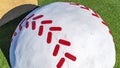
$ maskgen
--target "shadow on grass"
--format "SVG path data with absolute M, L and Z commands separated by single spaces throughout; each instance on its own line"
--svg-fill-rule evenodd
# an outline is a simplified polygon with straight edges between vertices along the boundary
M 27 14 L 31 12 L 31 10 L 27 11 L 26 13 L 22 14 L 18 17 L 8 22 L 4 25 L 3 24 L 0 28 L 0 48 L 2 51 L 4 55 L 7 60 L 9 65 L 10 65 L 9 56 L 9 50 L 11 41 L 12 35 L 15 29 L 20 22 Z M 34 7 L 34 10 L 36 7 L 38 6 Z M 33 10 L 33 9 L 32 8 L 32 10 Z
M 0 26 L 4 24 L 9 22 L 9 21 L 13 20 L 18 17 L 25 13 L 31 11 L 29 10 L 33 10 L 36 6 L 37 5 L 29 4 L 23 4 L 18 6 L 17 6 L 13 8 L 6 13 L 5 12 L 4 17 L 3 15 L 0 19 Z
M 9 49 L 11 41 L 11 38 L 14 31 L 20 21 L 24 18 L 27 13 L 25 14 L 24 14 L 14 20 L 11 21 L 4 25 L 0 27 L 0 49 L 1 49 L 9 64 L 10 64 L 9 61 Z

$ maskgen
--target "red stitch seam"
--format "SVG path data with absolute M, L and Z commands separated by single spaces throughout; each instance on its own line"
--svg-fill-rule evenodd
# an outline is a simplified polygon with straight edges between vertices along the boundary
M 34 20 L 32 23 L 32 30 L 35 30 L 36 26 L 36 22 Z
M 109 34 L 112 35 L 112 33 L 113 32 L 109 31 Z
M 19 25 L 19 29 L 21 32 L 22 29 L 22 25 Z
M 33 14 L 26 19 L 28 20 L 34 16 L 34 14 Z
M 84 6 L 79 7 L 86 10 L 89 10 L 89 8 Z
M 20 26 L 26 19 L 25 17 L 20 23 Z
M 106 22 L 102 21 L 102 23 L 106 26 L 107 26 Z
M 73 61 L 77 60 L 76 59 L 76 57 L 69 53 L 65 53 L 65 56 Z
M 26 28 L 30 27 L 29 26 L 29 22 L 27 20 L 26 22 Z
M 72 44 L 70 42 L 62 39 L 61 40 L 60 38 L 59 43 L 67 46 L 70 46 Z
M 42 36 L 44 27 L 43 26 L 42 24 L 39 28 L 39 30 L 38 35 L 41 36 Z
M 52 24 L 52 20 L 44 20 L 40 23 L 43 24 Z
M 25 17 L 20 23 L 19 28 L 20 32 L 22 29 L 22 24 L 26 19 Z
M 65 59 L 63 58 L 61 58 L 57 65 L 57 68 L 61 68 L 63 65 L 65 61 Z
M 15 31 L 13 35 L 16 36 L 17 34 Z
M 43 17 L 43 15 L 39 15 L 33 18 L 33 20 L 35 20 L 39 19 Z
M 48 32 L 47 41 L 48 44 L 50 44 L 52 39 L 52 32 Z
M 49 30 L 54 31 L 61 31 L 63 29 L 60 27 L 50 27 Z
M 94 14 L 93 12 L 92 15 L 99 18 L 99 16 L 94 10 Z
M 53 56 L 57 56 L 60 46 L 61 45 L 57 44 L 54 49 L 53 54 Z

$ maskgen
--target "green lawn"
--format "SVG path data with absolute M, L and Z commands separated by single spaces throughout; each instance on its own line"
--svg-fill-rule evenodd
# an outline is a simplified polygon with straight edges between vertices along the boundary
M 84 5 L 89 7 L 99 13 L 99 14 L 107 23 L 109 27 L 112 32 L 114 39 L 116 48 L 116 52 L 117 56 L 116 54 L 117 59 L 116 60 L 116 64 L 114 68 L 120 68 L 120 41 L 119 43 L 120 37 L 120 21 L 119 23 L 120 17 L 120 0 L 37 0 L 39 1 L 39 5 L 41 6 L 52 2 L 59 1 L 68 1 L 66 2 L 70 1 Z M 14 20 L 13 20 L 6 24 L 1 27 L 0 28 L 0 68 L 9 68 L 9 51 L 10 41 L 12 34 L 15 29 L 17 25 L 17 24 L 30 12 L 26 13 L 22 15 Z

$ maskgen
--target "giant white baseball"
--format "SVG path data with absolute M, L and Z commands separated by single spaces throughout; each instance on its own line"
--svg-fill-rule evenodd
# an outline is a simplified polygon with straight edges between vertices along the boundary
M 103 19 L 95 12 L 93 11 L 89 8 L 82 5 L 77 4 L 60 2 L 56 2 L 56 3 L 49 4 L 45 6 L 37 8 L 25 17 L 18 26 L 15 31 L 13 35 L 10 50 L 10 60 L 12 68 L 113 68 L 115 63 L 115 48 L 113 40 L 111 33 Z

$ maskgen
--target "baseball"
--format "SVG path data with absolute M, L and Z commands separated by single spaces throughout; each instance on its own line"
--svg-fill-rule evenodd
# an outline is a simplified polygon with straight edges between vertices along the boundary
M 89 8 L 79 4 L 77 4 L 66 2 L 57 2 L 42 6 L 44 7 L 39 7 L 34 10 L 29 14 L 20 22 L 15 31 L 12 37 L 12 39 L 10 49 L 10 59 L 11 67 L 14 68 L 113 68 L 115 64 L 115 46 L 113 40 L 112 34 L 104 20 L 94 11 Z

